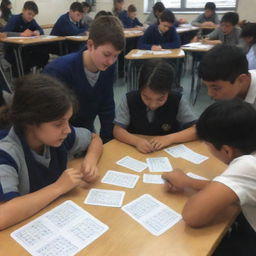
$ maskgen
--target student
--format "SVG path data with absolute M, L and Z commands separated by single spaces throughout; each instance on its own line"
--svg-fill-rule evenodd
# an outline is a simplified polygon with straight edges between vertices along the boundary
M 203 83 L 207 86 L 208 90 L 208 95 L 215 100 L 239 98 L 253 105 L 256 110 L 256 70 L 252 70 L 248 71 L 248 62 L 244 53 L 242 49 L 236 46 L 224 45 L 218 45 L 213 48 L 205 54 L 200 63 L 198 72 L 199 76 L 203 79 Z
M 114 16 L 119 17 L 119 14 L 123 11 L 124 1 L 125 0 L 113 0 L 113 9 L 112 11 Z
M 206 143 L 211 153 L 221 161 L 228 165 L 225 171 L 211 181 L 200 180 L 191 178 L 178 169 L 170 173 L 163 174 L 163 178 L 166 180 L 168 188 L 170 192 L 176 192 L 181 191 L 186 188 L 190 188 L 200 191 L 188 199 L 182 212 L 183 218 L 186 223 L 193 227 L 200 227 L 210 225 L 224 210 L 240 205 L 242 210 L 242 214 L 238 219 L 237 232 L 232 232 L 230 237 L 226 237 L 222 244 L 217 250 L 214 255 L 256 255 L 255 240 L 256 242 L 256 221 L 255 217 L 256 211 L 256 120 L 256 112 L 250 104 L 238 100 L 222 101 L 215 103 L 206 109 L 200 117 L 196 125 L 197 136 Z
M 12 4 L 10 0 L 2 0 L 0 7 L 1 14 L 0 19 L 0 26 L 1 28 L 5 26 L 11 17 L 12 15 L 11 8 L 12 10 Z
M 156 2 L 152 8 L 152 11 L 148 16 L 145 22 L 146 24 L 150 25 L 157 24 L 158 22 L 158 20 L 160 16 L 163 12 L 165 9 L 165 7 L 163 3 L 161 2 Z
M 204 9 L 204 13 L 199 15 L 191 24 L 194 26 L 205 27 L 203 26 L 213 27 L 217 26 L 215 25 L 220 23 L 218 16 L 215 12 L 216 10 L 216 6 L 214 2 L 207 2 L 205 5 Z
M 233 12 L 228 12 L 223 15 L 223 16 L 220 23 L 220 27 L 216 28 L 214 31 L 207 35 L 206 34 L 206 39 L 203 40 L 203 43 L 210 44 L 214 44 L 214 45 L 222 43 L 225 44 L 234 45 L 238 45 L 240 42 L 240 36 L 241 30 L 237 25 L 239 20 L 239 16 L 237 13 Z
M 116 116 L 114 122 L 114 137 L 123 142 L 135 146 L 137 150 L 143 153 L 148 153 L 159 150 L 171 144 L 190 141 L 196 139 L 195 134 L 195 129 L 192 127 L 180 131 L 182 127 L 191 125 L 196 120 L 187 103 L 179 93 L 170 92 L 174 82 L 175 72 L 171 65 L 163 60 L 149 60 L 142 65 L 139 78 L 139 90 L 130 92 L 126 94 L 116 111 Z M 155 137 L 148 140 L 140 137 L 134 134 L 150 135 Z
M 148 27 L 143 36 L 139 39 L 138 44 L 138 48 L 140 49 L 155 50 L 155 51 L 165 49 L 179 48 L 180 46 L 180 39 L 178 34 L 176 31 L 175 27 L 173 25 L 175 18 L 174 14 L 170 11 L 168 10 L 164 10 L 160 17 L 159 24 L 155 24 Z
M 43 208 L 58 197 L 76 187 L 83 182 L 85 184 L 94 180 L 97 174 L 97 163 L 101 155 L 102 149 L 102 143 L 99 137 L 83 128 L 75 128 L 69 125 L 69 121 L 75 109 L 75 99 L 72 93 L 58 81 L 45 75 L 38 74 L 25 77 L 16 82 L 16 89 L 13 101 L 9 111 L 10 119 L 13 125 L 6 136 L 0 140 L 0 199 L 2 203 L 0 205 L 0 228 L 1 230 L 17 223 L 31 216 Z M 81 165 L 80 169 L 67 169 L 67 162 L 69 158 L 84 151 L 88 150 Z
M 7 33 L 10 36 L 19 36 L 26 37 L 43 35 L 44 33 L 41 27 L 37 23 L 34 18 L 38 13 L 38 8 L 35 2 L 31 1 L 25 1 L 23 8 L 22 13 L 17 15 L 13 15 L 6 25 L 2 31 Z M 30 72 L 30 70 L 33 66 L 44 67 L 48 61 L 49 57 L 47 52 L 43 46 L 29 46 L 22 49 L 22 58 L 24 69 L 25 74 Z M 15 77 L 17 74 L 17 70 L 16 63 L 12 48 L 8 46 L 5 50 L 5 57 L 7 61 L 11 64 L 13 68 L 13 73 Z
M 246 56 L 248 61 L 249 67 L 249 69 L 256 69 L 256 23 L 246 23 L 242 28 L 241 37 L 246 43 L 249 47 L 249 49 Z
M 52 30 L 50 34 L 52 35 L 59 36 L 72 36 L 76 35 L 85 34 L 86 30 L 89 29 L 87 25 L 81 23 L 81 19 L 83 18 L 83 7 L 81 3 L 77 2 L 73 2 L 70 7 L 70 11 L 66 13 L 59 17 L 59 18 L 54 25 Z
M 93 21 L 87 43 L 87 50 L 82 50 L 59 58 L 47 65 L 44 72 L 56 77 L 62 81 L 74 91 L 79 101 L 79 109 L 72 123 L 76 126 L 84 127 L 94 132 L 94 120 L 98 114 L 101 126 L 100 134 L 105 143 L 112 138 L 113 121 L 114 117 L 115 107 L 113 95 L 113 85 L 115 69 L 115 62 L 118 56 L 123 49 L 125 44 L 125 40 L 122 26 L 118 18 L 111 16 L 101 16 Z
M 127 29 L 133 29 L 144 30 L 143 24 L 136 18 L 137 12 L 137 8 L 133 5 L 129 5 L 127 10 L 128 11 L 124 10 L 119 14 L 119 18 L 123 24 L 124 28 Z
M 91 6 L 90 4 L 86 2 L 82 2 L 83 10 L 83 16 L 81 22 L 81 23 L 86 26 L 89 27 L 93 20 L 89 15 L 89 14 L 91 11 Z

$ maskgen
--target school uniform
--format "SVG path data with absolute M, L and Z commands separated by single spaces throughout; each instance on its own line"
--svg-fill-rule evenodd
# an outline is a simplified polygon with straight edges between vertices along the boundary
M 256 69 L 254 70 L 249 70 L 249 71 L 251 78 L 251 82 L 246 96 L 244 100 L 246 102 L 250 104 L 256 109 Z
M 81 24 L 85 26 L 87 26 L 88 29 L 89 27 L 93 21 L 93 18 L 90 17 L 89 14 L 85 13 L 84 12 L 83 17 L 81 21 Z
M 6 201 L 18 196 L 21 196 L 38 190 L 55 182 L 67 167 L 67 161 L 76 154 L 83 152 L 87 149 L 91 141 L 91 133 L 87 129 L 71 127 L 71 132 L 64 141 L 61 146 L 57 147 L 44 146 L 43 154 L 41 155 L 30 149 L 25 140 L 23 133 L 19 130 L 12 127 L 8 133 L 0 141 L 0 201 Z
M 119 19 L 120 19 L 125 29 L 126 28 L 133 28 L 139 26 L 143 26 L 143 25 L 137 18 L 133 19 L 132 19 L 128 16 L 128 12 L 125 10 L 123 10 L 119 15 Z
M 191 22 L 192 25 L 194 26 L 198 26 L 203 23 L 206 22 L 213 22 L 215 24 L 219 24 L 220 22 L 220 21 L 217 14 L 216 13 L 213 15 L 209 17 L 207 17 L 203 14 L 205 13 L 203 13 L 199 15 L 196 19 Z
M 113 88 L 115 65 L 113 65 L 105 71 L 100 71 L 96 73 L 93 73 L 85 69 L 83 61 L 83 50 L 57 58 L 46 66 L 43 72 L 53 76 L 62 81 L 74 91 L 79 103 L 79 109 L 78 111 L 72 120 L 72 124 L 77 127 L 84 127 L 94 132 L 94 121 L 97 115 L 99 115 L 101 126 L 100 135 L 104 142 L 106 142 L 112 138 L 113 121 L 115 112 L 115 105 L 113 95 Z
M 157 24 L 155 24 L 148 27 L 143 36 L 139 39 L 138 44 L 138 49 L 142 49 L 151 50 L 152 45 L 159 45 L 164 49 L 170 49 L 179 48 L 180 46 L 180 38 L 174 26 L 171 27 L 167 32 L 163 33 L 160 31 Z
M 34 66 L 43 67 L 47 64 L 49 57 L 47 51 L 45 47 L 41 45 L 40 46 L 27 46 L 22 49 L 22 59 L 25 73 L 29 73 L 31 68 Z M 18 15 L 13 15 L 1 32 L 7 32 L 8 36 L 20 36 L 20 32 L 21 33 L 28 29 L 32 31 L 39 31 L 41 35 L 45 34 L 43 30 L 34 19 L 30 22 L 26 22 L 22 17 L 22 13 Z M 5 49 L 5 59 L 11 64 L 14 69 L 14 75 L 17 76 L 17 70 L 15 58 L 13 51 L 12 46 L 6 46 Z
M 256 69 L 256 44 L 253 44 L 250 48 L 246 55 L 248 62 L 248 68 L 249 70 L 254 69 Z
M 152 25 L 157 23 L 158 21 L 157 17 L 154 15 L 153 10 L 147 17 L 146 22 L 145 20 L 145 24 Z
M 189 124 L 192 125 L 196 119 L 191 110 L 188 104 L 181 95 L 182 94 L 172 92 L 168 97 L 166 103 L 162 106 L 155 110 L 150 110 L 143 102 L 139 91 L 134 91 L 127 93 L 125 97 L 124 97 L 116 110 L 116 116 L 114 122 L 114 124 L 119 126 L 125 129 L 131 133 L 137 134 L 150 135 L 165 135 L 176 132 L 180 130 Z

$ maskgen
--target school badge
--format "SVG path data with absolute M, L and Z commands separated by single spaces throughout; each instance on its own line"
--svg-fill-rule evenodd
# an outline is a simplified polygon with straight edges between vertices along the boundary
M 171 125 L 169 124 L 163 124 L 161 127 L 162 130 L 167 132 L 171 131 Z

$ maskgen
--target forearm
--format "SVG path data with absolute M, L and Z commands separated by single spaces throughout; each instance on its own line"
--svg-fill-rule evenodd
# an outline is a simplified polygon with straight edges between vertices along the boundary
M 115 124 L 113 132 L 115 138 L 120 141 L 128 144 L 134 146 L 136 146 L 138 140 L 138 136 L 135 135 L 128 132 L 128 131 L 121 127 Z
M 23 196 L 17 197 L 11 200 L 0 205 L 0 230 L 4 229 L 17 223 L 33 215 L 39 211 L 62 194 L 65 193 L 61 189 L 54 184 L 50 185 L 32 193 Z

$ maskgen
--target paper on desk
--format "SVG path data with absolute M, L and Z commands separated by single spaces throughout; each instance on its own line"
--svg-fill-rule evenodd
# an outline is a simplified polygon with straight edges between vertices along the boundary
M 14 37 L 7 37 L 7 39 L 30 39 L 39 37 L 40 36 L 35 36 L 25 37 L 21 37 L 23 36 L 17 37 L 18 36 Z
M 46 36 L 42 36 L 42 39 L 50 39 L 57 38 L 57 36 L 47 35 Z
M 158 51 L 146 50 L 138 50 L 136 53 L 132 54 L 132 57 L 140 57 L 147 54 L 158 55 L 164 55 L 172 53 L 172 51 L 170 50 L 162 50 Z
M 128 156 L 125 156 L 125 157 L 116 162 L 119 165 L 127 168 L 137 172 L 141 172 L 148 167 L 147 164 L 141 161 L 140 161 Z
M 196 179 L 205 180 L 210 180 L 204 177 L 196 174 L 195 174 L 191 172 L 187 172 L 189 173 L 186 173 L 186 175 L 192 178 Z
M 168 158 L 166 157 L 157 157 L 153 158 L 146 158 L 147 164 L 150 172 L 169 172 L 173 170 L 173 169 L 170 163 Z
M 125 193 L 124 191 L 107 190 L 101 189 L 91 189 L 88 194 L 84 202 L 86 204 L 101 206 L 116 207 L 121 207 Z
M 205 156 L 197 153 L 193 151 L 184 145 L 182 144 L 179 145 L 167 148 L 164 151 L 171 155 L 172 156 L 178 158 L 176 157 L 180 157 L 191 162 L 195 164 L 200 164 L 209 158 Z
M 124 33 L 127 34 L 138 34 L 142 32 L 143 31 L 137 30 L 124 30 Z
M 195 43 L 191 43 L 181 46 L 184 47 L 185 47 L 197 49 L 210 49 L 215 45 L 205 44 L 204 44 L 200 42 L 193 42 Z
M 145 183 L 160 184 L 164 184 L 165 182 L 163 178 L 162 179 L 161 175 L 147 174 L 143 174 L 143 182 Z
M 149 194 L 145 194 L 124 206 L 122 208 L 127 214 L 140 224 L 151 233 L 156 236 L 160 235 L 169 229 L 174 225 L 181 219 L 181 215 L 176 212 L 153 197 Z
M 11 237 L 17 241 L 22 246 L 32 255 L 37 256 L 73 256 L 95 240 L 108 230 L 108 226 L 100 221 L 71 201 L 65 201 L 65 202 L 46 213 L 29 223 L 11 233 Z
M 102 179 L 101 182 L 104 183 L 118 186 L 130 188 L 134 188 L 139 178 L 139 176 L 137 175 L 120 172 L 111 170 L 108 170 L 107 172 Z

